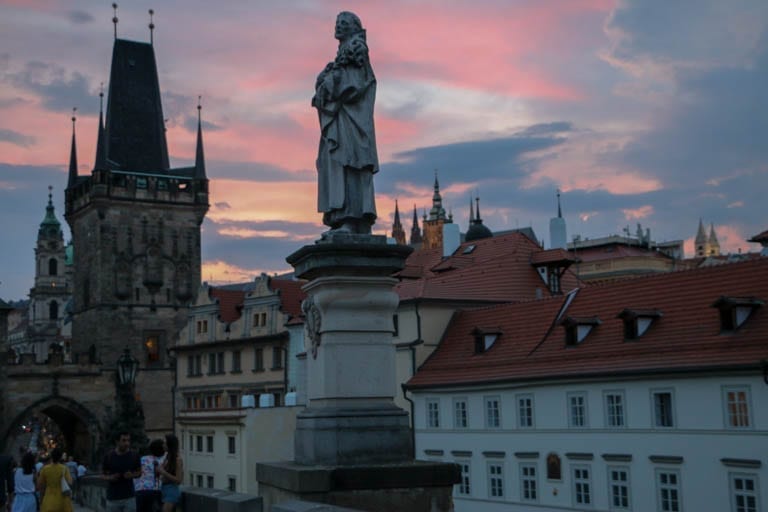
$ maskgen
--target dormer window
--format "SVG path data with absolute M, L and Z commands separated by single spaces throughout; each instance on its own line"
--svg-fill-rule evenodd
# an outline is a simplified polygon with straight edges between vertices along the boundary
M 602 323 L 600 319 L 596 317 L 567 317 L 562 323 L 565 329 L 567 346 L 574 346 L 579 344 L 589 335 L 593 328 L 601 324 Z
M 477 327 L 472 332 L 475 342 L 475 353 L 478 354 L 488 351 L 494 344 L 501 334 L 500 328 L 481 328 Z
M 711 306 L 719 309 L 721 332 L 732 332 L 738 330 L 747 320 L 756 309 L 764 304 L 764 301 L 753 297 L 732 297 L 722 296 L 717 300 Z
M 618 317 L 624 321 L 624 340 L 633 340 L 642 337 L 655 321 L 663 315 L 660 310 L 640 310 L 627 308 L 620 312 Z

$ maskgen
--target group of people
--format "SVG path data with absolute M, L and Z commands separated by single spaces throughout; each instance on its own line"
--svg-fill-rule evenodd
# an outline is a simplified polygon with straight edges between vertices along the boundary
M 149 443 L 148 454 L 140 457 L 130 449 L 131 439 L 129 433 L 124 432 L 119 434 L 115 448 L 105 456 L 102 466 L 103 477 L 108 481 L 107 494 L 107 512 L 154 512 L 160 510 L 164 512 L 174 512 L 181 496 L 179 486 L 183 479 L 183 461 L 179 453 L 179 440 L 174 434 L 165 435 L 165 440 L 157 439 Z
M 173 434 L 166 435 L 165 440 L 157 439 L 149 443 L 147 455 L 140 456 L 130 448 L 131 438 L 129 433 L 123 431 L 117 438 L 115 447 L 104 458 L 102 466 L 102 476 L 107 482 L 106 511 L 114 512 L 174 512 L 180 499 L 180 485 L 183 478 L 183 462 L 179 452 L 179 439 Z M 79 478 L 85 475 L 86 468 L 65 457 L 60 448 L 53 448 L 47 464 L 40 462 L 36 463 L 35 456 L 31 451 L 21 454 L 21 463 L 17 465 L 11 456 L 0 455 L 0 512 L 73 512 L 73 499 Z

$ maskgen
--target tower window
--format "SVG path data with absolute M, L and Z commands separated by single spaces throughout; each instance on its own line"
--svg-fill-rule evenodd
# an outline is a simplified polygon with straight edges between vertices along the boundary
M 57 259 L 53 258 L 50 258 L 48 264 L 48 274 L 51 276 L 55 276 L 57 275 L 58 267 L 58 263 Z
M 58 304 L 55 300 L 50 302 L 49 307 L 49 319 L 54 320 L 58 319 L 59 314 L 58 309 L 59 309 Z

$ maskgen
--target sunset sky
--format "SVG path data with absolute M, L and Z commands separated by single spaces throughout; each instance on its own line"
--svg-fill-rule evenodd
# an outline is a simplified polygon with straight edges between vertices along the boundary
M 379 83 L 375 119 L 381 168 L 375 182 L 379 217 L 374 232 L 390 231 L 396 198 L 408 233 L 414 204 L 420 212 L 430 205 L 434 170 L 438 170 L 445 205 L 465 232 L 470 196 L 479 192 L 483 220 L 493 231 L 528 226 L 549 246 L 548 220 L 556 211 L 555 193 L 560 187 L 569 239 L 618 234 L 641 223 L 656 241 L 684 239 L 688 257 L 700 218 L 715 225 L 724 252 L 760 250 L 745 240 L 767 228 L 765 193 L 768 189 L 768 3 L 764 0 L 494 0 L 280 1 L 136 0 L 120 5 L 118 37 L 148 42 L 148 8 L 155 9 L 155 43 L 172 166 L 188 165 L 194 156 L 197 97 L 202 95 L 206 162 L 211 185 L 211 207 L 203 228 L 203 281 L 236 282 L 289 269 L 284 257 L 324 232 L 316 206 L 315 160 L 319 131 L 316 114 L 310 105 L 316 74 L 335 56 L 334 21 L 339 10 L 356 11 L 367 30 L 371 61 Z M 36 229 L 43 218 L 49 185 L 53 186 L 56 211 L 69 239 L 63 212 L 73 106 L 78 108 L 77 134 L 80 174 L 93 168 L 100 83 L 108 81 L 113 38 L 111 2 L 87 0 L 0 0 L 0 216 L 0 297 L 7 300 L 24 299 L 33 283 Z

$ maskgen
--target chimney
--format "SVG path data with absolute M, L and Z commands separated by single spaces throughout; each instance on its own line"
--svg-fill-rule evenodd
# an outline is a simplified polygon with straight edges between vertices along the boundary
M 460 245 L 460 233 L 458 224 L 452 223 L 447 223 L 443 225 L 443 257 L 448 257 L 452 255 Z

